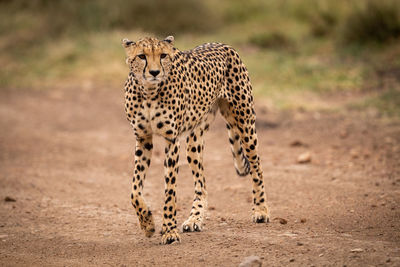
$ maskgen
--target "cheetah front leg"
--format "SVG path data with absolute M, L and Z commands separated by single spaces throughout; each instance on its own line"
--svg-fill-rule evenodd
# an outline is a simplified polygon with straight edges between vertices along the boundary
M 149 169 L 153 145 L 152 142 L 152 136 L 145 138 L 137 138 L 136 142 L 134 175 L 132 179 L 132 187 L 131 200 L 132 204 L 136 211 L 139 221 L 141 229 L 145 232 L 145 237 L 150 237 L 154 234 L 155 230 L 153 218 L 152 214 L 150 210 L 146 204 L 142 196 L 143 185 L 145 178 L 148 167 Z
M 182 228 L 184 232 L 202 231 L 202 223 L 205 215 L 205 211 L 207 206 L 207 195 L 205 181 L 203 163 L 203 155 L 204 143 L 202 134 L 203 130 L 200 129 L 196 131 L 191 133 L 187 138 L 187 150 L 186 150 L 188 162 L 192 170 L 192 174 L 194 179 L 195 194 L 189 218 L 183 223 Z
M 166 157 L 164 162 L 165 174 L 165 204 L 163 210 L 162 241 L 161 239 L 162 244 L 170 244 L 176 242 L 180 242 L 180 237 L 178 233 L 176 217 L 176 181 L 178 172 L 179 150 L 179 141 L 175 140 L 167 140 L 167 146 L 165 150 L 165 155 Z

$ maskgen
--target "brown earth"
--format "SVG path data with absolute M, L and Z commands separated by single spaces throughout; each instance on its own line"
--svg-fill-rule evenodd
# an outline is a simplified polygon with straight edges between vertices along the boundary
M 162 175 L 163 141 L 156 137 L 152 164 L 145 185 L 145 196 L 155 215 L 157 234 L 148 239 L 141 231 L 130 203 L 130 184 L 133 158 L 134 138 L 123 111 L 123 92 L 119 90 L 86 90 L 64 89 L 42 92 L 3 90 L 0 95 L 0 266 L 97 266 L 101 265 L 124 266 L 237 266 L 246 256 L 255 255 L 260 257 L 264 266 L 309 265 L 357 266 L 376 265 L 400 266 L 400 123 L 360 112 L 312 113 L 307 112 L 269 113 L 260 99 L 257 107 L 260 150 L 266 182 L 272 221 L 268 224 L 255 224 L 251 222 L 251 185 L 249 177 L 238 177 L 235 172 L 224 125 L 220 117 L 216 120 L 206 138 L 205 171 L 208 181 L 209 207 L 203 233 L 181 233 L 182 243 L 170 245 L 160 245 L 161 208 L 164 187 Z M 194 190 L 188 165 L 182 159 L 178 183 L 178 222 L 182 223 L 188 215 Z M 297 157 L 304 152 L 311 152 L 312 163 L 296 164 Z

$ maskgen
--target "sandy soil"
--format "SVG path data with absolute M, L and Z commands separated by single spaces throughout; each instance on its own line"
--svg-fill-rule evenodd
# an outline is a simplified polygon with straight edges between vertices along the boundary
M 161 207 L 164 187 L 162 175 L 163 141 L 156 137 L 154 157 L 145 185 L 145 196 L 155 215 L 157 234 L 148 240 L 141 231 L 130 203 L 130 184 L 133 159 L 134 137 L 124 115 L 122 90 L 90 90 L 64 89 L 42 92 L 3 90 L 0 94 L 0 266 L 100 266 L 104 265 L 121 266 L 237 266 L 246 256 L 255 255 L 260 257 L 264 266 L 310 265 L 356 266 L 379 265 L 400 266 L 400 123 L 357 112 L 319 113 L 269 113 L 260 99 L 257 106 L 260 147 L 272 220 L 270 224 L 252 224 L 251 219 L 251 186 L 249 177 L 238 177 L 235 172 L 224 125 L 220 117 L 216 120 L 206 138 L 205 169 L 209 193 L 209 208 L 204 231 L 200 233 L 181 233 L 182 243 L 166 246 L 160 244 Z M 193 184 L 188 165 L 182 159 L 178 184 L 178 222 L 182 223 L 189 214 L 193 192 Z M 296 164 L 296 158 L 303 152 L 311 152 L 312 162 L 307 164 Z

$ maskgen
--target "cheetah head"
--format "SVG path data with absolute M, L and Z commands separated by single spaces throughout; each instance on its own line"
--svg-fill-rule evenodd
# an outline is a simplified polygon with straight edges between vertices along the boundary
M 127 39 L 123 39 L 122 44 L 125 49 L 127 55 L 127 59 L 126 61 L 138 82 L 142 84 L 145 89 L 156 89 L 158 84 L 167 78 L 171 70 L 172 62 L 174 55 L 174 47 L 173 49 L 174 36 L 168 36 L 167 38 L 161 41 L 155 38 L 146 37 L 136 42 L 131 41 Z

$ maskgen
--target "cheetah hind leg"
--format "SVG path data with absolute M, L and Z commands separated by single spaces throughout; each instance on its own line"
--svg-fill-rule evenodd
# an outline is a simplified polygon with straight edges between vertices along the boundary
M 248 132 L 251 134 L 245 135 L 241 135 L 241 139 L 243 147 L 243 150 L 250 163 L 252 180 L 253 205 L 252 210 L 252 221 L 258 223 L 269 222 L 269 209 L 266 202 L 267 198 L 266 197 L 264 183 L 263 173 L 262 169 L 261 162 L 258 152 L 258 147 L 257 136 L 254 123 L 251 125 L 246 125 L 247 129 L 243 132 Z
M 252 209 L 252 221 L 258 223 L 269 222 L 269 210 L 266 201 L 263 173 L 260 158 L 258 152 L 258 147 L 257 136 L 255 126 L 255 117 L 251 116 L 248 118 L 242 118 L 235 113 L 232 107 L 231 109 L 226 100 L 220 100 L 219 103 L 220 112 L 227 124 L 236 169 L 240 171 L 240 166 L 245 170 L 241 173 L 250 173 L 252 181 L 253 206 Z M 254 110 L 253 105 L 250 109 Z M 244 122 L 238 125 L 242 120 Z
M 245 176 L 249 174 L 250 172 L 250 163 L 246 156 L 244 154 L 240 139 L 240 137 L 236 130 L 228 123 L 226 124 L 228 130 L 229 140 L 231 147 L 231 151 L 233 156 L 234 164 L 236 171 L 239 176 Z

